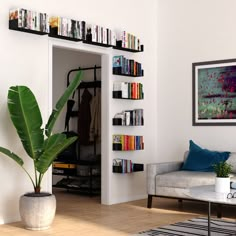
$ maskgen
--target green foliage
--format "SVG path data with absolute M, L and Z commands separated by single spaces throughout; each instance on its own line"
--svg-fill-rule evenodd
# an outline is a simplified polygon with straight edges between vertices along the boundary
M 213 167 L 217 177 L 229 177 L 229 175 L 232 171 L 232 165 L 231 165 L 226 162 L 219 162 L 221 163 L 214 164 Z
M 57 119 L 65 104 L 76 89 L 81 81 L 81 70 L 76 75 L 74 79 L 67 88 L 64 93 L 59 99 L 49 118 L 45 128 L 41 128 L 43 123 L 41 113 L 36 98 L 30 89 L 25 86 L 11 86 L 8 92 L 8 108 L 12 122 L 15 127 L 24 148 L 29 157 L 33 160 L 34 170 L 34 179 L 24 167 L 24 160 L 16 154 L 5 148 L 0 147 L 0 152 L 12 159 L 24 170 L 29 177 L 33 185 L 35 192 L 40 192 L 42 179 L 45 173 L 51 165 L 54 160 L 56 159 L 57 155 L 65 149 L 75 141 L 78 137 L 73 137 L 67 138 L 65 134 L 52 134 L 52 131 Z

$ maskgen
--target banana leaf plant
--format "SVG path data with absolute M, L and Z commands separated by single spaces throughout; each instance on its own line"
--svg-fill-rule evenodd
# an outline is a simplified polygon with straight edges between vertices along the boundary
M 30 179 L 33 185 L 35 193 L 40 193 L 43 176 L 56 158 L 59 153 L 61 152 L 74 142 L 76 141 L 77 137 L 73 137 L 67 138 L 65 134 L 52 132 L 55 123 L 60 113 L 70 97 L 77 88 L 81 80 L 81 71 L 79 71 L 62 96 L 60 97 L 47 122 L 45 128 L 42 128 L 43 123 L 41 113 L 36 98 L 30 89 L 25 86 L 13 86 L 9 88 L 8 95 L 8 108 L 12 122 L 15 127 L 19 137 L 26 152 L 33 162 L 34 172 L 32 175 L 25 169 L 23 159 L 16 154 L 3 147 L 0 147 L 0 152 L 15 161 L 26 173 Z

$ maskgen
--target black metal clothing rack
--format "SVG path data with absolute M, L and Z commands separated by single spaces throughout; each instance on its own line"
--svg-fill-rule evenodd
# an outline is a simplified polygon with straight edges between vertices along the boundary
M 82 89 L 88 88 L 92 88 L 94 89 L 93 91 L 95 97 L 96 93 L 96 88 L 101 88 L 101 81 L 99 80 L 97 80 L 97 70 L 101 69 L 101 66 L 96 66 L 96 65 L 93 67 L 80 68 L 70 70 L 67 75 L 67 86 L 69 86 L 70 82 L 70 75 L 72 72 L 81 71 L 81 70 L 83 71 L 94 70 L 94 79 L 95 80 L 86 82 L 82 80 L 77 89 L 78 93 L 78 111 L 74 111 L 72 112 L 72 116 L 77 116 L 78 114 L 80 103 L 81 88 Z M 80 159 L 80 145 L 78 145 L 78 164 L 81 163 L 88 163 L 90 162 L 82 161 Z M 89 191 L 91 196 L 93 193 L 92 182 L 92 178 L 93 177 L 89 178 L 90 182 L 90 186 Z M 93 147 L 94 149 L 94 154 L 93 152 L 94 158 L 96 155 L 96 151 L 97 153 L 96 146 L 96 139 L 94 139 Z M 90 165 L 90 176 L 92 176 L 92 165 Z M 68 128 L 69 130 L 69 125 Z

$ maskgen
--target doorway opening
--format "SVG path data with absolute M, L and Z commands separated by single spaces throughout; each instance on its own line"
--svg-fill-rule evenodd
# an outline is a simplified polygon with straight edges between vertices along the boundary
M 102 174 L 102 152 L 101 143 L 102 139 L 101 130 L 101 115 L 102 73 L 102 55 L 97 53 L 93 53 L 70 48 L 53 46 L 52 51 L 52 107 L 54 107 L 58 99 L 79 70 L 83 71 L 82 76 L 82 80 L 75 94 L 71 97 L 66 106 L 63 110 L 54 128 L 56 132 L 63 132 L 68 136 L 78 136 L 78 141 L 60 154 L 53 164 L 52 179 L 53 192 L 60 188 L 66 191 L 73 192 L 87 196 L 101 196 L 102 184 L 101 178 Z

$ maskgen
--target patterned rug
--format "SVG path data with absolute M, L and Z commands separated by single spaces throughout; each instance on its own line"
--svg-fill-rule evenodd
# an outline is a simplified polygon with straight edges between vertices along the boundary
M 200 217 L 182 222 L 180 222 L 173 224 L 156 228 L 135 234 L 137 236 L 157 236 L 155 235 L 164 236 L 183 236 L 194 235 L 199 236 L 208 235 L 208 223 L 207 218 Z M 215 219 L 211 219 L 211 236 L 236 236 L 236 222 L 234 222 L 213 218 Z

